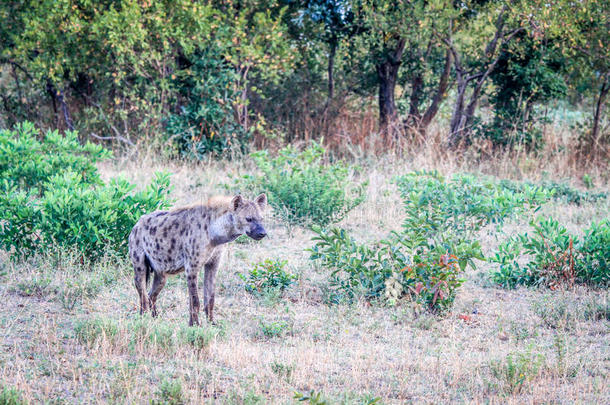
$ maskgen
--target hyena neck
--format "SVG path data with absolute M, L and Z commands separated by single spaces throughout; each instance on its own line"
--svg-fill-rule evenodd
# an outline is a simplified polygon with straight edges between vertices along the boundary
M 241 235 L 240 233 L 236 231 L 233 225 L 232 216 L 231 212 L 226 212 L 217 216 L 212 215 L 208 229 L 208 233 L 211 244 L 215 246 L 231 242 Z

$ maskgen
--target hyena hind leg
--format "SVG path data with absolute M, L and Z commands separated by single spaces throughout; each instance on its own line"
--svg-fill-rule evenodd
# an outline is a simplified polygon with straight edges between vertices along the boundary
M 161 274 L 157 272 L 154 272 L 154 277 L 152 286 L 148 296 L 150 303 L 152 315 L 153 317 L 157 317 L 158 314 L 156 304 L 157 299 L 159 294 L 164 287 L 166 283 L 167 276 L 165 274 Z
M 140 257 L 136 253 L 132 253 L 131 257 L 134 270 L 134 284 L 139 296 L 140 300 L 140 314 L 144 314 L 149 308 L 149 299 L 146 290 L 147 272 L 150 272 L 144 256 Z

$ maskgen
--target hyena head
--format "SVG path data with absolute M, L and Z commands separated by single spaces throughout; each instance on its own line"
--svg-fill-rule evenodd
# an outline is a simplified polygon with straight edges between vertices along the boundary
M 263 216 L 262 216 L 267 204 L 267 198 L 265 194 L 261 194 L 253 201 L 244 200 L 240 195 L 235 196 L 230 203 L 233 210 L 232 216 L 233 226 L 236 232 L 240 234 L 247 234 L 251 239 L 260 240 L 266 236 L 266 231 L 262 224 Z

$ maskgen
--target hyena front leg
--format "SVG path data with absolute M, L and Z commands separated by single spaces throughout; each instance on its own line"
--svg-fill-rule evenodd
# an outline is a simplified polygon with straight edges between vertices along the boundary
M 200 304 L 198 295 L 197 286 L 198 266 L 190 265 L 185 266 L 185 270 L 187 278 L 187 282 L 189 295 L 189 313 L 190 315 L 189 326 L 200 325 L 198 317 L 199 312 L 200 308 Z
M 205 264 L 204 287 L 204 310 L 207 316 L 209 322 L 213 323 L 213 313 L 215 293 L 215 279 L 219 264 L 220 255 L 215 255 L 212 259 Z
M 152 312 L 152 316 L 155 317 L 159 314 L 157 312 L 156 303 L 157 299 L 160 292 L 163 288 L 165 286 L 167 277 L 166 274 L 162 274 L 157 272 L 154 273 L 154 278 L 152 286 L 149 295 L 150 304 Z

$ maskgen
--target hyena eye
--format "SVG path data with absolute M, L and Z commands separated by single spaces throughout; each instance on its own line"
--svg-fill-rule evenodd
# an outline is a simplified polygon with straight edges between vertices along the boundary
M 253 218 L 251 217 L 247 217 L 246 220 L 248 222 L 252 222 L 253 220 Z

